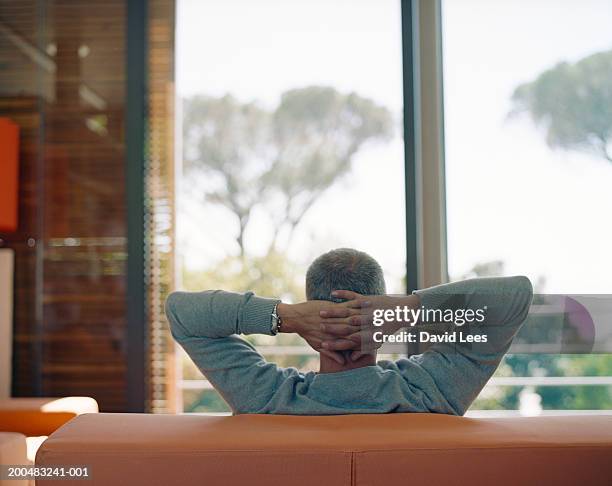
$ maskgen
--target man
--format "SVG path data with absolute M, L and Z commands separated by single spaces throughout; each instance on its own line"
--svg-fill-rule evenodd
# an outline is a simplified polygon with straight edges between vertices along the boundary
M 293 305 L 258 297 L 251 293 L 237 294 L 218 290 L 192 293 L 176 292 L 168 297 L 166 309 L 173 335 L 236 414 L 249 413 L 322 415 L 360 413 L 427 412 L 463 415 L 493 373 L 527 315 L 532 296 L 532 286 L 526 277 L 489 278 L 468 280 L 417 291 L 407 296 L 386 296 L 383 272 L 378 263 L 367 254 L 351 249 L 337 249 L 318 257 L 308 269 L 306 280 L 307 302 Z M 392 310 L 399 307 L 406 309 L 474 315 L 478 310 L 484 317 L 480 323 L 457 326 L 463 336 L 486 335 L 485 342 L 441 342 L 434 344 L 424 353 L 395 361 L 376 361 L 376 344 L 371 338 L 373 329 L 385 329 L 387 335 L 402 328 L 417 329 L 421 322 L 393 321 L 380 328 L 373 328 L 373 311 Z M 281 368 L 263 358 L 254 347 L 239 336 L 253 334 L 273 335 L 277 333 L 299 333 L 320 355 L 320 372 L 302 373 L 293 368 Z

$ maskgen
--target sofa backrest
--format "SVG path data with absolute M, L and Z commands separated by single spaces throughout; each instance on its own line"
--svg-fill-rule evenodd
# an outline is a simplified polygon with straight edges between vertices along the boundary
M 429 414 L 361 415 L 316 417 L 248 415 L 219 417 L 191 415 L 87 414 L 77 417 L 51 435 L 38 452 L 36 465 L 69 464 L 89 465 L 93 479 L 87 484 L 208 485 L 382 485 L 388 486 L 412 484 L 433 485 L 537 485 L 612 484 L 612 416 L 568 416 L 558 417 L 478 419 Z

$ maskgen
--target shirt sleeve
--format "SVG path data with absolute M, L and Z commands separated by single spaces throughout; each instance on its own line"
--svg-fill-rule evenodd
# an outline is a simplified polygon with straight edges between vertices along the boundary
M 487 278 L 473 279 L 455 283 L 446 284 L 414 292 L 419 296 L 423 310 L 428 309 L 446 311 L 450 310 L 458 315 L 468 310 L 481 312 L 484 320 L 470 324 L 451 323 L 451 330 L 458 336 L 478 335 L 486 336 L 486 342 L 468 342 L 457 338 L 456 342 L 450 343 L 443 342 L 434 344 L 424 353 L 409 358 L 412 362 L 430 375 L 439 391 L 451 405 L 453 414 L 463 415 L 495 371 L 517 332 L 527 316 L 533 294 L 532 285 L 527 277 L 515 277 Z
M 249 343 L 237 335 L 242 334 L 271 334 L 271 316 L 275 304 L 280 301 L 258 297 L 251 293 L 239 294 L 217 290 L 198 292 L 173 292 L 166 301 L 166 311 L 173 337 L 184 349 L 199 369 L 221 395 L 235 413 L 253 413 L 263 408 L 292 369 L 280 369 L 276 364 L 267 362 L 259 352 Z

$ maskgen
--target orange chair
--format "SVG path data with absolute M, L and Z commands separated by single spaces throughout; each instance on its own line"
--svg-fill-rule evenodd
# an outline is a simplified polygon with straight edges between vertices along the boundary
M 37 450 L 46 438 L 64 424 L 78 415 L 85 413 L 98 413 L 98 405 L 94 399 L 87 397 L 67 397 L 65 398 L 16 398 L 0 399 L 0 432 L 14 433 L 22 437 L 27 447 L 27 459 L 33 463 Z
M 0 399 L 0 431 L 18 432 L 27 436 L 48 436 L 68 421 L 80 414 L 98 412 L 98 403 L 91 397 L 66 397 L 64 398 L 16 398 Z

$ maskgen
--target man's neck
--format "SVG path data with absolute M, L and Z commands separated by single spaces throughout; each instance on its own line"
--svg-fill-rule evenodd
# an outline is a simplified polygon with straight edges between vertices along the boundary
M 368 366 L 372 366 L 376 364 L 376 355 L 365 355 L 354 362 L 350 360 L 350 352 L 343 354 L 346 363 L 342 365 L 327 356 L 320 355 L 320 369 L 319 373 L 332 373 L 351 370 Z

